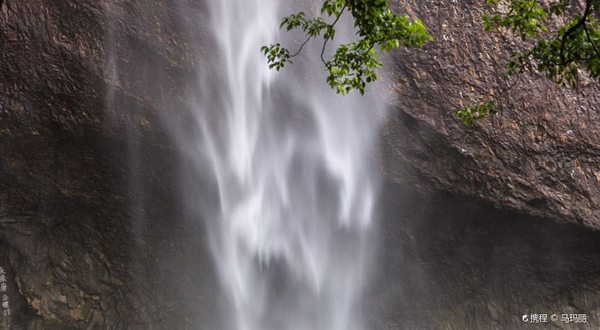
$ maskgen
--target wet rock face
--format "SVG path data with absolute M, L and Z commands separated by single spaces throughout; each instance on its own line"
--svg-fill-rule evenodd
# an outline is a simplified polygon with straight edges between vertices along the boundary
M 176 185 L 182 168 L 169 137 L 159 123 L 158 113 L 179 107 L 185 101 L 185 82 L 193 71 L 187 35 L 179 24 L 186 23 L 175 19 L 177 9 L 164 4 L 146 3 L 130 4 L 117 1 L 8 1 L 2 3 L 0 13 L 0 143 L 0 264 L 4 273 L 5 292 L 0 285 L 0 298 L 7 297 L 7 305 L 0 309 L 0 329 L 112 329 L 197 329 L 201 300 L 213 289 L 208 257 L 202 253 L 203 241 L 199 226 L 184 222 L 178 202 L 179 191 Z M 191 1 L 187 10 L 203 11 Z M 197 281 L 209 284 L 200 288 Z
M 582 224 L 595 229 L 600 229 L 600 89 L 598 84 L 583 80 L 580 92 L 575 92 L 557 87 L 542 77 L 526 75 L 504 98 L 505 112 L 468 129 L 451 114 L 462 107 L 478 103 L 483 96 L 499 92 L 506 85 L 503 81 L 504 66 L 510 45 L 505 45 L 497 35 L 490 35 L 482 32 L 481 15 L 485 1 L 391 1 L 396 11 L 423 19 L 436 42 L 427 45 L 423 51 L 399 52 L 390 57 L 388 83 L 390 102 L 395 109 L 388 121 L 383 136 L 386 176 L 396 182 L 409 182 L 424 189 L 440 189 L 489 201 L 500 207 L 516 209 L 534 215 Z

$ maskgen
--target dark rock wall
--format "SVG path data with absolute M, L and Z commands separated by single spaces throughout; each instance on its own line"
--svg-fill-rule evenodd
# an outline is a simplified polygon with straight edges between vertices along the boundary
M 600 262 L 600 233 L 570 223 L 562 224 L 518 212 L 497 209 L 488 202 L 442 192 L 423 195 L 410 188 L 388 184 L 381 199 L 382 206 L 379 260 L 366 306 L 372 318 L 372 329 L 466 329 L 470 330 L 493 329 L 598 329 L 600 322 Z M 524 323 L 521 317 L 527 314 L 547 314 L 548 323 Z M 562 314 L 585 314 L 587 323 L 561 322 Z M 560 321 L 552 322 L 550 318 L 555 313 Z
M 202 234 L 198 225 L 184 223 L 179 204 L 179 157 L 159 122 L 158 113 L 176 110 L 184 103 L 187 78 L 193 74 L 188 37 L 180 26 L 176 8 L 165 3 L 141 2 L 134 4 L 117 1 L 8 1 L 3 2 L 0 13 L 0 265 L 6 272 L 10 316 L 0 315 L 0 329 L 197 329 L 198 309 L 211 285 L 210 259 L 204 254 Z M 201 13 L 200 7 L 190 5 L 188 9 Z
M 436 41 L 427 45 L 423 51 L 400 51 L 390 58 L 388 79 L 389 101 L 396 109 L 389 119 L 384 134 L 386 163 L 385 170 L 388 177 L 398 182 L 409 182 L 425 189 L 434 188 L 487 200 L 500 207 L 516 209 L 534 215 L 582 224 L 596 229 L 600 228 L 600 89 L 596 83 L 583 79 L 579 93 L 557 87 L 542 77 L 527 75 L 503 98 L 506 106 L 505 112 L 468 129 L 451 114 L 462 107 L 478 103 L 486 95 L 499 92 L 504 86 L 503 75 L 509 47 L 516 50 L 520 45 L 503 43 L 499 36 L 482 32 L 481 15 L 484 11 L 485 1 L 468 0 L 452 1 L 409 1 L 392 1 L 397 12 L 421 18 Z

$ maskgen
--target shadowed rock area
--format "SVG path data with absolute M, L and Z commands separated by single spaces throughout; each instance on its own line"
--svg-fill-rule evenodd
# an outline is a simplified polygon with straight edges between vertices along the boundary
M 179 7 L 157 2 L 4 0 L 0 8 L 0 226 L 0 265 L 5 271 L 11 315 L 0 315 L 0 330 L 139 329 L 196 330 L 214 322 L 219 293 L 199 219 L 181 207 L 178 180 L 194 180 L 159 120 L 162 114 L 184 122 L 190 88 L 188 82 L 198 66 L 211 66 L 191 55 L 211 48 L 210 38 L 187 27 L 207 21 L 203 1 L 179 1 Z M 492 45 L 492 37 L 478 33 L 480 8 L 472 1 L 438 3 L 405 1 L 408 12 L 422 18 L 438 41 L 421 52 L 396 53 L 388 77 L 391 102 L 395 107 L 382 134 L 383 171 L 390 181 L 383 190 L 381 244 L 375 278 L 365 308 L 373 311 L 373 329 L 535 329 L 519 321 L 523 313 L 588 313 L 590 329 L 597 328 L 600 238 L 594 230 L 600 223 L 600 197 L 598 87 L 584 87 L 579 94 L 559 89 L 540 79 L 521 82 L 508 101 L 514 108 L 468 131 L 450 115 L 497 85 L 505 50 Z M 196 20 L 184 21 L 178 12 L 184 11 Z M 563 329 L 581 329 L 573 325 L 563 325 Z
M 371 296 L 367 303 L 373 316 L 372 329 L 598 329 L 600 311 L 599 285 L 600 281 L 600 233 L 571 224 L 558 223 L 512 211 L 501 210 L 484 201 L 441 192 L 425 196 L 405 187 L 391 184 L 385 187 L 383 196 L 382 235 L 378 274 L 372 281 Z M 561 322 L 562 314 L 586 314 L 587 324 Z M 521 317 L 526 314 L 547 314 L 548 323 L 524 323 Z M 549 319 L 555 313 L 560 319 L 554 323 Z

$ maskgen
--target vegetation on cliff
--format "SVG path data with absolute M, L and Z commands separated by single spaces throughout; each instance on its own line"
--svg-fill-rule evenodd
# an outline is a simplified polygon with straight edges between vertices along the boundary
M 600 25 L 595 17 L 600 11 L 600 0 L 586 0 L 584 8 L 578 8 L 579 2 L 572 0 L 559 0 L 547 5 L 541 0 L 512 0 L 506 1 L 486 0 L 491 11 L 482 15 L 484 29 L 491 33 L 499 33 L 502 43 L 513 43 L 517 38 L 519 46 L 506 64 L 507 85 L 502 90 L 484 97 L 481 103 L 469 106 L 459 110 L 454 113 L 468 126 L 472 126 L 474 121 L 483 119 L 502 110 L 502 96 L 510 90 L 523 74 L 528 72 L 533 74 L 540 73 L 557 84 L 577 89 L 582 73 L 596 82 L 600 77 Z M 304 41 L 295 52 L 291 53 L 287 48 L 278 43 L 262 47 L 270 67 L 280 70 L 296 56 L 300 54 L 307 43 L 313 39 L 322 38 L 320 58 L 328 74 L 327 83 L 339 93 L 344 94 L 357 90 L 360 94 L 364 93 L 366 84 L 378 80 L 376 69 L 383 66 L 379 59 L 379 52 L 388 52 L 401 46 L 410 47 L 422 47 L 425 42 L 433 40 L 420 20 L 393 14 L 387 0 L 324 0 L 321 9 L 321 16 L 308 19 L 303 11 L 282 18 L 281 27 L 289 31 L 297 28 L 301 29 L 305 37 Z M 358 40 L 338 46 L 330 60 L 324 57 L 327 45 L 336 35 L 335 27 L 344 13 L 352 14 Z M 333 22 L 328 23 L 326 17 Z
M 377 79 L 376 68 L 383 67 L 379 59 L 379 52 L 388 52 L 402 45 L 406 47 L 422 46 L 427 41 L 434 39 L 425 32 L 425 27 L 420 20 L 412 20 L 407 16 L 400 16 L 393 13 L 389 8 L 387 0 L 324 0 L 321 10 L 321 15 L 335 18 L 332 23 L 327 23 L 323 17 L 308 19 L 303 11 L 282 18 L 281 26 L 289 31 L 297 28 L 301 28 L 306 38 L 297 51 L 291 54 L 289 50 L 280 44 L 261 47 L 271 67 L 279 70 L 284 67 L 286 63 L 292 63 L 290 59 L 300 54 L 304 46 L 312 39 L 322 37 L 323 41 L 320 57 L 328 73 L 327 83 L 339 93 L 345 94 L 355 89 L 363 95 L 367 83 L 371 83 Z M 336 32 L 335 27 L 341 16 L 347 11 L 353 16 L 358 40 L 338 46 L 332 58 L 324 59 L 327 43 L 334 39 Z

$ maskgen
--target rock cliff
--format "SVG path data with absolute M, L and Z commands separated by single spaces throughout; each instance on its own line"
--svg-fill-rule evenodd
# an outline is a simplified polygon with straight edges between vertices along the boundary
M 0 315 L 0 329 L 111 329 L 198 329 L 215 319 L 219 293 L 200 224 L 181 207 L 178 180 L 193 179 L 161 122 L 161 114 L 184 120 L 187 100 L 194 92 L 188 84 L 198 66 L 211 66 L 191 55 L 212 46 L 210 38 L 189 25 L 202 25 L 207 19 L 203 1 L 178 1 L 178 7 L 165 2 L 133 1 L 3 0 L 0 13 L 0 264 L 4 272 L 11 315 Z M 389 62 L 386 87 L 393 110 L 382 132 L 383 171 L 390 180 L 384 191 L 382 268 L 368 301 L 378 318 L 372 322 L 381 328 L 445 329 L 448 324 L 460 329 L 519 328 L 520 309 L 533 308 L 585 312 L 594 317 L 598 310 L 598 234 L 589 229 L 600 226 L 599 88 L 589 85 L 577 93 L 558 89 L 542 79 L 527 78 L 506 101 L 512 108 L 468 131 L 450 113 L 498 86 L 507 49 L 497 45 L 493 37 L 480 33 L 478 1 L 394 1 L 395 9 L 423 18 L 437 41 L 423 51 L 397 52 Z M 544 306 L 547 294 L 557 297 Z M 555 220 L 572 222 L 565 225 L 556 225 Z M 182 19 L 181 10 L 194 20 Z
M 184 101 L 185 83 L 193 71 L 185 32 L 180 26 L 176 8 L 166 4 L 143 2 L 132 4 L 119 1 L 8 1 L 2 3 L 0 14 L 0 155 L 0 266 L 5 270 L 10 316 L 0 315 L 0 329 L 197 329 L 199 314 L 198 307 L 214 287 L 200 228 L 193 224 L 185 224 L 178 203 L 178 156 L 158 119 L 158 114 L 180 106 Z M 202 14 L 200 6 L 190 8 Z
M 598 83 L 584 79 L 579 92 L 557 87 L 541 76 L 524 76 L 504 98 L 505 111 L 468 129 L 453 116 L 453 112 L 465 106 L 479 103 L 484 96 L 501 91 L 506 85 L 503 68 L 510 50 L 517 49 L 518 45 L 502 41 L 499 36 L 483 33 L 481 21 L 485 1 L 392 1 L 396 11 L 422 18 L 436 41 L 427 45 L 423 51 L 399 52 L 390 57 L 388 84 L 390 103 L 396 108 L 387 123 L 383 139 L 385 147 L 385 171 L 388 177 L 398 182 L 409 182 L 424 188 L 440 189 L 489 201 L 501 208 L 509 208 L 561 221 L 569 221 L 596 229 L 600 228 L 600 89 Z

